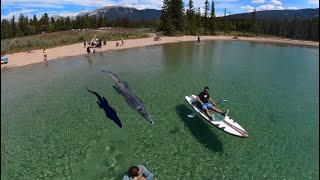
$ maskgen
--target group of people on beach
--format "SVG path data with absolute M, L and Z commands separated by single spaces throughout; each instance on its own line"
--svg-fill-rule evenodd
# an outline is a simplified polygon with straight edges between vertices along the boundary
M 105 40 L 100 39 L 96 39 L 95 43 L 94 41 L 88 42 L 83 42 L 85 48 L 86 47 L 88 46 L 89 47 L 96 47 L 97 48 L 102 47 L 102 43 L 104 47 L 105 46 L 106 46 L 107 41 Z
M 121 39 L 121 46 L 125 45 L 124 44 L 124 41 L 122 37 Z M 116 42 L 116 47 L 118 47 L 120 45 L 119 42 Z
M 87 47 L 87 52 L 88 54 L 92 52 L 91 51 L 90 48 L 94 48 L 93 51 L 94 54 L 95 52 L 95 48 L 98 47 L 98 48 L 101 47 L 102 42 L 103 42 L 103 46 L 106 46 L 106 42 L 107 44 L 106 40 L 102 40 L 104 41 L 97 39 L 96 38 L 96 42 L 95 44 L 92 40 L 91 44 L 88 42 L 84 42 L 84 47 Z M 122 37 L 121 39 L 121 46 L 123 46 L 124 45 L 124 41 Z M 116 47 L 118 47 L 120 45 L 119 42 L 116 42 Z
M 88 54 L 91 53 L 90 46 L 87 47 L 87 52 Z M 95 48 L 94 48 L 92 53 L 95 53 Z
M 102 41 L 103 43 L 103 45 L 106 46 L 106 42 L 107 44 L 106 40 L 103 40 L 103 41 L 100 39 L 101 40 L 97 39 L 96 38 L 96 42 L 95 44 L 92 40 L 91 45 L 90 42 L 84 42 L 84 47 L 87 47 L 87 52 L 88 54 L 92 52 L 91 51 L 90 48 L 94 47 L 101 47 Z M 43 57 L 44 59 L 42 60 L 47 61 L 47 52 L 45 48 L 43 50 Z M 122 37 L 121 39 L 121 46 L 125 45 L 124 44 L 124 41 Z M 119 46 L 119 42 L 116 42 L 116 47 L 118 47 Z M 97 52 L 95 50 L 95 48 L 94 48 L 92 53 L 93 53 Z

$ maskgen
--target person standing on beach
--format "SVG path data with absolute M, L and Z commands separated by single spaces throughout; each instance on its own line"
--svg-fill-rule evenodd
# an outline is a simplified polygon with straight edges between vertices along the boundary
M 47 59 L 47 52 L 45 48 L 43 51 L 44 59 L 45 62 Z
M 87 52 L 89 55 L 90 51 L 90 46 L 88 46 L 87 48 Z
M 121 37 L 122 47 L 124 44 L 123 37 L 122 39 Z
M 123 179 L 121 180 L 150 180 L 154 180 L 154 176 L 145 166 L 141 165 L 136 165 L 138 166 L 133 166 L 129 168 L 129 169 L 123 177 Z
M 198 39 L 197 43 L 200 44 L 200 37 L 198 35 Z
M 86 42 L 84 42 L 84 47 L 86 47 Z

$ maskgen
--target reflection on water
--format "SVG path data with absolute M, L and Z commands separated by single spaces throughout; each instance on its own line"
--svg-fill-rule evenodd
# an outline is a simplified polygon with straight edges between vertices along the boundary
M 45 63 L 45 67 L 48 67 L 48 61 L 44 61 Z

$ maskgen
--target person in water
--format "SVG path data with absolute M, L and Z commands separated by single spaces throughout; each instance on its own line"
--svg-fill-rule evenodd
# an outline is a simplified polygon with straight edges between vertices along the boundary
M 45 48 L 43 51 L 44 59 L 45 62 L 47 59 L 47 52 Z
M 154 180 L 154 176 L 145 166 L 141 165 L 136 165 L 138 166 L 133 166 L 129 168 L 129 169 L 123 177 L 123 179 L 121 180 Z
M 199 101 L 201 105 L 202 111 L 204 111 L 208 117 L 212 120 L 215 120 L 214 115 L 211 114 L 208 109 L 210 108 L 211 109 L 219 113 L 223 116 L 226 116 L 228 112 L 229 111 L 225 112 L 216 107 L 216 103 L 211 99 L 209 93 L 209 88 L 205 86 L 203 92 L 199 93 L 200 94 L 196 97 L 197 101 Z

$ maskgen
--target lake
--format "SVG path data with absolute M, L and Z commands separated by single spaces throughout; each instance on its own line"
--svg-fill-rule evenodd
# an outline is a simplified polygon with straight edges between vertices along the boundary
M 191 42 L 176 43 L 125 50 L 92 54 L 88 56 L 79 56 L 2 70 L 1 75 L 1 179 L 121 179 L 125 171 L 132 165 L 143 164 L 160 180 L 165 179 L 241 179 L 245 180 L 252 179 L 319 179 L 319 49 L 272 44 L 235 41 L 206 41 L 204 45 L 195 45 Z M 236 120 L 249 134 L 248 139 L 231 136 L 206 122 L 199 115 L 191 119 L 186 116 L 194 112 L 184 98 L 187 95 L 200 93 L 204 86 L 208 86 L 213 100 L 217 102 L 221 99 L 229 100 L 218 105 L 223 110 L 230 109 L 229 116 Z M 128 88 L 141 99 L 155 123 L 151 125 L 140 115 L 127 104 L 123 96 L 113 89 L 114 81 L 100 70 L 111 71 L 128 84 Z M 122 129 L 109 119 L 96 103 L 97 98 L 86 90 L 87 88 L 98 93 L 109 101 L 109 105 L 115 109 L 123 125 Z

